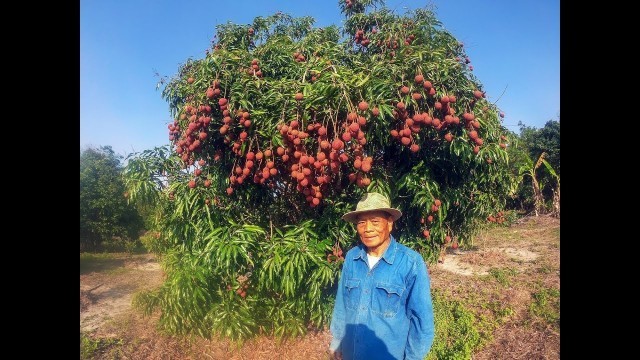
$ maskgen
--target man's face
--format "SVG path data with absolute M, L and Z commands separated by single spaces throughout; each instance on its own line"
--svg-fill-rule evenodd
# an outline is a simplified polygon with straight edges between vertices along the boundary
M 361 214 L 357 217 L 356 228 L 357 226 L 357 231 L 363 244 L 370 250 L 376 249 L 390 241 L 390 233 L 392 229 L 393 223 L 388 213 L 381 211 L 374 211 Z

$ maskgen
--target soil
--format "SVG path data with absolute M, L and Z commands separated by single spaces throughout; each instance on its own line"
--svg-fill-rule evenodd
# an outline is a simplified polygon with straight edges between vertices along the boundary
M 135 255 L 122 254 L 121 256 L 98 263 L 96 271 L 90 271 L 84 274 L 80 273 L 80 331 L 89 332 L 101 329 L 105 323 L 122 315 L 126 316 L 132 311 L 131 304 L 133 294 L 138 291 L 146 289 L 151 289 L 158 286 L 162 283 L 162 276 L 160 266 L 153 254 Z
M 499 324 L 487 338 L 487 343 L 471 357 L 476 360 L 501 359 L 559 359 L 560 341 L 559 323 L 546 321 L 530 314 L 533 294 L 541 289 L 560 289 L 560 219 L 541 216 L 520 219 L 517 223 L 507 227 L 495 227 L 480 233 L 476 238 L 473 245 L 466 249 L 448 250 L 439 263 L 429 267 L 432 287 L 452 298 L 466 300 L 477 314 L 488 313 L 492 308 L 509 309 L 508 314 L 499 317 Z M 329 330 L 308 334 L 302 338 L 290 340 L 281 345 L 275 338 L 263 336 L 247 341 L 240 347 L 226 339 L 183 338 L 164 334 L 157 330 L 157 315 L 144 317 L 132 308 L 131 302 L 135 292 L 160 286 L 164 276 L 160 265 L 153 254 L 136 255 L 120 254 L 94 264 L 92 268 L 81 268 L 80 281 L 80 333 L 101 344 L 92 359 L 306 359 L 329 359 L 326 350 L 330 341 Z

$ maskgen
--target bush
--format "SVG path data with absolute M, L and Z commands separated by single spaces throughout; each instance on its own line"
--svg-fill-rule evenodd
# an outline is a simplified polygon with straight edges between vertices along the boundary
M 148 252 L 151 252 L 157 255 L 162 255 L 170 249 L 172 244 L 168 240 L 167 238 L 162 236 L 161 232 L 155 231 L 147 231 L 144 235 L 140 237 L 140 242 Z

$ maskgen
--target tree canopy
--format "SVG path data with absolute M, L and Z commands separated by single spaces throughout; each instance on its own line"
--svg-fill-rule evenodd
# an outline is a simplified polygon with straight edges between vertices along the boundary
M 308 325 L 323 326 L 330 316 L 337 278 L 346 251 L 358 242 L 354 227 L 340 218 L 353 208 L 365 191 L 385 194 L 404 214 L 395 224 L 394 235 L 398 241 L 419 251 L 428 262 L 435 262 L 449 246 L 468 244 L 487 218 L 500 212 L 515 181 L 507 166 L 509 137 L 502 125 L 498 108 L 487 100 L 481 84 L 474 74 L 462 43 L 444 29 L 431 11 L 421 8 L 400 16 L 383 7 L 372 8 L 382 1 L 338 1 L 346 20 L 343 27 L 313 28 L 313 18 L 294 18 L 282 13 L 257 18 L 250 24 L 225 24 L 218 26 L 212 47 L 203 59 L 188 59 L 173 78 L 164 81 L 163 97 L 169 102 L 173 121 L 167 125 L 170 146 L 142 152 L 130 160 L 126 170 L 127 188 L 133 198 L 156 203 L 161 212 L 157 224 L 157 250 L 164 258 L 168 277 L 162 288 L 139 297 L 136 303 L 149 312 L 160 307 L 162 327 L 176 333 L 221 334 L 242 339 L 262 330 L 279 336 L 303 334 Z

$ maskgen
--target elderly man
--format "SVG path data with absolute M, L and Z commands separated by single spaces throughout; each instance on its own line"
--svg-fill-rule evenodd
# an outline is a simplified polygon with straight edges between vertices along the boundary
M 341 218 L 355 224 L 361 243 L 347 252 L 339 282 L 330 328 L 333 337 L 329 350 L 334 358 L 353 359 L 423 359 L 430 350 L 434 337 L 434 324 L 429 275 L 424 261 L 421 255 L 396 241 L 391 234 L 393 224 L 402 214 L 399 210 L 391 208 L 389 200 L 383 195 L 376 193 L 368 193 L 358 203 L 355 211 L 348 212 Z

